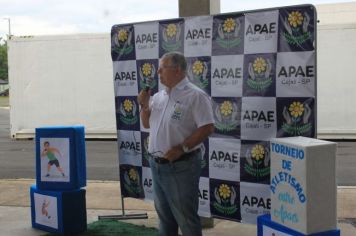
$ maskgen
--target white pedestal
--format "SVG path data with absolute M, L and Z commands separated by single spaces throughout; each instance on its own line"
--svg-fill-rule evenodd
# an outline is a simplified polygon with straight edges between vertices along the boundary
M 271 140 L 271 215 L 272 221 L 279 223 L 304 234 L 308 234 L 332 230 L 337 228 L 336 193 L 337 195 L 336 178 L 336 143 L 309 138 L 303 137 L 292 137 L 288 138 L 277 138 Z

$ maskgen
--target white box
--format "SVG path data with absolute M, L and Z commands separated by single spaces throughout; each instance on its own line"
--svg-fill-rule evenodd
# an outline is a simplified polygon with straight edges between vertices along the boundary
M 272 221 L 279 223 L 304 234 L 308 234 L 332 230 L 337 228 L 337 214 L 336 157 L 336 143 L 309 138 L 303 137 L 291 137 L 287 138 L 277 138 L 271 140 L 271 207 L 271 215 Z

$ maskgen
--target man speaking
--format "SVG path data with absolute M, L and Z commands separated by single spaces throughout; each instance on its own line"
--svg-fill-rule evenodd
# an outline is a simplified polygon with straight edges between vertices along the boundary
M 138 101 L 141 106 L 140 116 L 144 127 L 150 129 L 150 134 L 148 151 L 150 155 L 150 164 L 153 182 L 155 207 L 160 220 L 159 233 L 163 236 L 173 236 L 178 235 L 178 226 L 184 236 L 200 236 L 202 232 L 198 210 L 199 201 L 198 196 L 202 154 L 201 149 L 202 142 L 214 131 L 214 120 L 211 101 L 208 95 L 189 81 L 186 75 L 187 62 L 184 56 L 177 52 L 170 52 L 163 55 L 159 62 L 158 73 L 160 81 L 166 88 L 158 92 L 150 99 L 150 91 L 146 88 L 138 94 Z

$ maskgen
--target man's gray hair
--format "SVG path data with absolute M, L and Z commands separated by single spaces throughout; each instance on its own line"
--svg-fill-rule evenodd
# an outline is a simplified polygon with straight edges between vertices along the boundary
M 185 58 L 183 54 L 179 52 L 176 51 L 170 52 L 164 54 L 161 58 L 162 59 L 169 59 L 173 66 L 177 66 L 181 68 L 183 72 L 186 72 L 187 68 L 187 63 Z

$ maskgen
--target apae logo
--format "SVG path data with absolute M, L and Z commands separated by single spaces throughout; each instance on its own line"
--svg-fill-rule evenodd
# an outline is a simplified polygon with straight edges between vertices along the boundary
M 209 191 L 205 189 L 201 190 L 199 189 L 198 193 L 199 199 L 203 200 L 207 200 L 205 201 L 209 200 Z
M 309 132 L 310 131 L 312 127 L 311 123 L 309 123 L 309 119 L 312 113 L 311 109 L 307 103 L 305 105 L 298 101 L 295 101 L 290 104 L 288 111 L 286 107 L 283 108 L 283 117 L 285 122 L 284 122 L 282 126 L 282 130 L 288 134 L 293 136 L 302 135 Z
M 276 34 L 277 32 L 277 23 L 275 22 L 272 22 L 268 23 L 264 23 L 258 24 L 260 23 L 250 24 L 248 25 L 245 33 L 246 37 L 246 40 L 248 40 L 248 42 L 257 42 L 265 40 L 270 40 L 273 38 L 273 34 Z
M 270 209 L 271 207 L 271 200 L 270 198 L 266 199 L 262 198 L 264 197 L 249 196 L 245 196 L 242 202 L 243 207 L 244 206 L 260 208 L 266 209 Z
M 288 65 L 290 66 L 282 66 L 278 72 L 278 78 L 280 78 L 282 84 L 291 86 L 299 84 L 308 84 L 312 82 L 312 78 L 314 78 L 315 74 L 315 70 L 314 65 L 307 65 L 303 66 L 299 65 L 298 66 L 292 65 Z
M 146 34 L 144 33 L 142 34 L 138 34 L 136 38 L 135 42 L 138 47 L 138 49 L 145 49 L 149 47 L 154 47 L 154 45 L 158 43 L 158 34 L 156 33 L 150 33 Z
M 207 77 L 208 71 L 208 67 L 207 62 L 199 60 L 195 60 L 192 65 L 188 67 L 188 71 L 189 77 L 193 83 L 203 90 L 208 87 L 209 81 Z
M 213 207 L 220 213 L 226 215 L 231 215 L 237 212 L 238 208 L 235 202 L 237 195 L 235 188 L 226 184 L 222 184 L 218 186 L 220 187 L 215 187 L 214 191 L 214 195 L 216 200 L 217 201 L 213 203 Z
M 132 195 L 136 196 L 142 194 L 142 188 L 141 183 L 140 176 L 137 170 L 133 168 L 129 168 L 131 169 L 125 171 L 124 176 L 124 187 L 126 191 Z
M 163 38 L 162 45 L 163 49 L 164 49 L 167 51 L 174 51 L 180 48 L 181 42 L 180 37 L 182 29 L 181 29 L 179 24 L 176 24 L 172 23 L 170 24 L 169 24 L 165 27 L 163 27 L 162 34 L 162 40 Z
M 247 213 L 254 214 L 258 215 L 262 213 L 264 214 L 268 214 L 270 209 L 271 209 L 271 199 L 269 198 L 265 199 L 265 198 L 257 196 L 245 196 L 242 201 L 241 205 L 243 206 L 241 207 L 245 207 L 245 210 Z
M 151 188 L 152 186 L 152 179 L 145 178 L 143 185 L 146 187 L 147 187 Z
M 247 84 L 249 88 L 259 92 L 266 90 L 272 83 L 272 78 L 271 74 L 272 66 L 270 59 L 266 59 L 262 57 L 258 57 L 252 62 L 254 63 L 250 62 L 249 61 L 248 70 L 249 75 L 247 80 Z
M 309 33 L 308 28 L 310 21 L 310 17 L 305 11 L 304 13 L 299 11 L 293 11 L 288 14 L 288 19 L 284 19 L 283 22 L 286 32 L 283 32 L 282 34 L 288 43 L 288 44 L 293 45 L 301 45 L 312 37 L 310 31 Z
M 249 174 L 255 177 L 264 177 L 269 175 L 270 171 L 269 162 L 270 158 L 269 151 L 267 148 L 260 144 L 255 144 L 251 149 L 247 149 L 246 154 L 246 162 L 244 166 L 244 170 Z
M 132 81 L 132 84 L 129 85 L 135 84 L 134 83 L 135 80 L 136 82 L 136 72 L 134 71 L 122 71 L 119 73 L 120 72 L 116 72 L 115 77 L 115 82 L 116 80 L 121 81 Z
M 200 187 L 198 191 L 199 203 L 199 207 L 203 207 L 210 208 L 209 194 L 209 190 L 207 189 L 200 189 Z
M 231 101 L 227 100 L 226 100 L 216 106 L 214 111 L 216 119 L 215 126 L 219 131 L 224 132 L 228 132 L 235 129 L 239 124 L 239 121 L 237 120 L 238 114 L 238 108 L 237 104 Z
M 269 34 L 276 33 L 276 22 L 272 22 L 268 24 L 257 24 L 251 25 L 253 24 L 248 25 L 246 32 L 247 37 L 248 35 L 265 34 Z
M 186 35 L 185 39 L 187 40 L 204 39 L 210 39 L 211 37 L 211 28 L 201 28 L 199 29 L 189 29 Z
M 221 151 L 219 151 L 213 150 L 211 155 L 210 160 L 214 160 L 223 162 L 238 163 L 239 159 L 239 154 L 236 152 L 231 152 L 225 151 L 227 152 Z
M 267 129 L 272 127 L 272 124 L 275 120 L 275 111 L 269 110 L 265 111 L 261 110 L 246 110 L 243 115 L 242 119 L 245 123 L 246 128 L 255 129 L 263 128 Z M 262 123 L 260 125 L 260 122 L 264 122 Z
M 140 142 L 133 142 L 125 141 L 121 141 L 120 148 L 121 149 L 129 150 L 130 151 L 139 152 L 141 151 Z
M 121 107 L 119 108 L 120 114 L 120 119 L 123 123 L 127 125 L 131 125 L 135 124 L 138 120 L 138 117 L 136 116 L 137 106 L 135 102 L 129 99 L 125 99 L 119 106 Z
M 127 155 L 136 155 L 137 153 L 141 153 L 141 144 L 140 142 L 132 141 L 126 141 L 122 140 L 119 147 L 120 151 L 121 152 L 126 154 Z
M 175 103 L 173 113 L 171 116 L 171 119 L 174 120 L 179 121 L 181 120 L 183 115 L 183 111 L 182 106 L 179 101 Z
M 153 189 L 152 187 L 153 183 L 152 180 L 153 182 L 152 178 L 145 178 L 143 182 L 143 187 L 144 187 L 146 192 L 151 194 L 153 193 Z
M 150 89 L 154 88 L 157 84 L 157 81 L 153 79 L 155 75 L 156 71 L 156 68 L 154 64 L 147 62 L 143 64 L 142 64 L 139 69 L 140 79 L 141 77 L 140 83 L 140 87 L 143 88 L 149 87 Z
M 223 21 L 223 23 L 219 23 L 217 33 L 218 31 L 218 36 L 216 40 L 217 44 L 221 47 L 227 49 L 232 48 L 238 46 L 241 42 L 241 36 L 239 36 L 239 33 L 241 26 L 240 20 L 238 18 L 232 19 L 234 18 L 228 18 Z
M 134 47 L 134 46 L 131 41 L 133 32 L 130 30 L 126 28 L 119 28 L 116 33 L 113 34 L 113 38 L 112 38 L 114 46 L 113 50 L 119 54 L 120 55 L 127 55 L 131 53 L 133 51 Z

